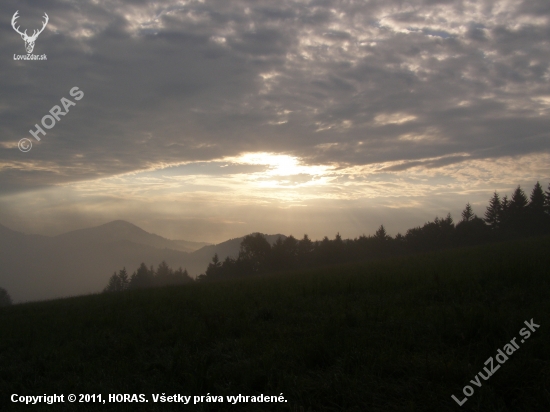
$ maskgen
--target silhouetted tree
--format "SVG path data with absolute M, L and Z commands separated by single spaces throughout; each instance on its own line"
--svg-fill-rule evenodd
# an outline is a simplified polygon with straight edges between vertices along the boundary
M 12 305 L 12 301 L 10 296 L 6 290 L 2 288 L 0 288 L 0 307 L 3 307 Z
M 119 277 L 122 290 L 126 290 L 128 287 L 130 279 L 129 278 L 126 270 L 124 266 L 123 269 L 119 271 L 119 273 L 118 277 Z
M 510 202 L 507 195 L 506 195 L 502 198 L 501 205 L 499 221 L 501 229 L 505 229 L 504 230 L 508 229 L 510 221 Z
M 298 254 L 298 240 L 291 235 L 284 240 L 283 245 L 286 258 L 288 259 L 292 266 L 296 263 Z
M 219 260 L 217 253 L 215 253 L 212 259 L 212 261 L 208 266 L 205 272 L 206 277 L 210 280 L 216 279 L 221 277 L 222 275 L 222 271 L 220 270 L 222 265 Z
M 485 221 L 492 230 L 496 230 L 500 228 L 500 224 L 501 212 L 502 207 L 500 199 L 498 193 L 495 191 L 492 198 L 490 199 L 489 204 L 485 213 Z
M 122 282 L 120 278 L 116 272 L 114 272 L 112 276 L 110 278 L 108 284 L 104 290 L 104 292 L 119 292 L 123 290 L 123 286 Z
M 466 206 L 462 213 L 462 221 L 466 221 L 467 222 L 471 221 L 474 217 L 474 215 L 470 204 L 469 201 L 466 205 Z
M 510 208 L 512 215 L 518 216 L 524 214 L 526 210 L 528 203 L 527 197 L 526 195 L 519 185 L 518 185 L 513 194 L 510 204 Z
M 140 266 L 132 275 L 129 280 L 125 268 L 119 271 L 118 276 L 116 273 L 111 276 L 109 283 L 105 290 L 107 292 L 122 291 L 128 289 L 139 289 L 162 286 L 173 285 L 178 285 L 186 283 L 193 282 L 186 269 L 180 267 L 175 271 L 164 261 L 159 264 L 156 274 L 152 265 L 149 270 L 144 262 Z
M 289 269 L 296 266 L 298 251 L 298 242 L 292 235 L 283 240 L 279 236 L 271 248 L 269 265 L 271 269 L 279 270 Z
M 405 237 L 399 232 L 398 232 L 395 237 L 394 240 L 395 241 L 398 243 L 401 243 L 405 241 Z
M 265 269 L 264 265 L 271 250 L 271 246 L 262 234 L 258 233 L 246 236 L 241 243 L 239 254 L 239 260 L 246 262 L 246 265 L 252 273 L 257 273 Z
M 533 188 L 527 208 L 528 216 L 528 227 L 526 228 L 529 234 L 535 235 L 545 233 L 550 225 L 550 217 L 545 212 L 546 196 L 539 182 L 537 182 Z
M 170 284 L 177 285 L 194 282 L 193 281 L 193 280 L 189 275 L 187 269 L 182 269 L 184 268 L 180 267 L 178 269 L 173 272 L 172 278 L 170 282 Z
M 309 238 L 307 234 L 304 234 L 303 238 L 298 242 L 298 252 L 300 255 L 304 255 L 309 253 L 312 251 L 313 247 L 313 243 Z
M 131 277 L 129 287 L 131 289 L 136 289 L 152 287 L 154 282 L 154 278 L 155 274 L 152 270 L 148 269 L 144 262 L 140 266 L 137 270 Z
M 339 232 L 335 235 L 335 239 L 332 243 L 332 248 L 333 262 L 336 263 L 342 262 L 345 260 L 344 257 L 344 250 L 345 246 L 341 236 Z
M 156 276 L 159 277 L 166 277 L 170 275 L 172 270 L 171 269 L 165 261 L 162 261 L 159 265 L 156 272 Z
M 322 265 L 333 264 L 341 262 L 345 260 L 345 245 L 339 233 L 337 233 L 334 240 L 330 241 L 328 237 L 324 237 L 321 242 L 317 242 L 314 244 L 313 257 L 313 265 Z
M 384 241 L 388 241 L 390 238 L 387 234 L 387 233 L 383 225 L 381 225 L 377 231 L 375 233 L 374 237 L 376 240 L 384 242 Z
M 545 210 L 547 214 L 550 214 L 550 185 L 549 183 L 548 189 L 549 190 L 545 192 Z
M 539 217 L 544 213 L 546 198 L 545 194 L 539 182 L 537 182 L 533 188 L 532 193 L 531 191 L 530 201 L 528 205 L 530 212 L 533 215 Z
M 183 270 L 181 267 L 175 271 L 163 260 L 159 265 L 157 269 L 156 273 L 154 277 L 154 285 L 157 286 L 180 285 L 192 281 L 187 272 L 187 270 Z M 217 254 L 216 257 L 217 260 Z
M 519 185 L 518 185 L 513 194 L 509 206 L 509 223 L 508 227 L 512 232 L 513 235 L 517 235 L 522 234 L 526 232 L 527 224 L 528 210 L 527 208 L 528 204 L 528 200 L 526 195 Z

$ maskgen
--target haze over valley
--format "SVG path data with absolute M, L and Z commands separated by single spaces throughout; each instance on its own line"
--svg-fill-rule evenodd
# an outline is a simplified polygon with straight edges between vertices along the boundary
M 130 274 L 137 269 L 142 262 L 155 267 L 163 261 L 175 268 L 181 267 L 187 269 L 192 278 L 203 272 L 216 252 L 221 259 L 237 255 L 242 238 L 232 239 L 213 246 L 204 242 L 194 242 L 182 240 L 171 240 L 149 233 L 126 221 L 118 220 L 100 226 L 78 230 L 51 237 L 38 235 L 25 235 L 0 224 L 0 286 L 8 290 L 14 302 L 48 299 L 100 292 L 104 288 L 113 272 L 125 266 Z M 274 242 L 278 235 L 267 236 L 270 242 Z

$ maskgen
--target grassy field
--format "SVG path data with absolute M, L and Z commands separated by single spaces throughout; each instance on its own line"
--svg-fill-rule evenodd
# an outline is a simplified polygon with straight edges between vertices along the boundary
M 550 411 L 550 237 L 394 259 L 206 284 L 103 295 L 96 295 L 17 305 L 0 309 L 0 410 L 101 410 L 303 411 Z M 27 395 L 60 394 L 74 394 L 100 394 L 108 400 L 108 394 L 144 394 L 149 403 L 79 403 L 59 405 L 23 405 L 10 403 L 11 394 Z M 516 336 L 520 348 L 479 388 L 469 382 L 485 367 L 485 361 Z M 223 403 L 202 402 L 196 404 L 154 403 L 152 395 L 223 395 Z M 282 395 L 287 403 L 227 403 L 227 395 Z M 519 332 L 531 318 L 541 327 L 521 344 Z M 463 386 L 470 385 L 476 391 L 461 408 L 450 396 L 463 400 Z

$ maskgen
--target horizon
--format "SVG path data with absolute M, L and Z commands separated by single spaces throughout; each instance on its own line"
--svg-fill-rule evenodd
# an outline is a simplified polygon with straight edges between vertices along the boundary
M 197 243 L 207 243 L 207 246 L 217 245 L 231 240 L 243 238 L 249 235 L 259 233 L 268 236 L 274 236 L 279 235 L 288 236 L 292 236 L 299 239 L 306 235 L 313 241 L 320 241 L 325 237 L 332 239 L 332 235 L 326 234 L 316 237 L 310 236 L 307 231 L 302 234 L 274 232 L 270 233 L 255 231 L 250 232 L 213 242 L 190 239 L 182 237 L 170 238 L 154 232 L 147 230 L 135 223 L 125 219 L 115 219 L 109 221 L 97 224 L 91 226 L 79 227 L 69 230 L 53 234 L 49 234 L 19 231 L 5 224 L 0 221 L 0 225 L 14 231 L 28 235 L 40 235 L 50 237 L 54 237 L 81 230 L 92 229 L 119 222 L 126 223 L 146 232 L 151 235 L 160 236 L 168 240 L 181 241 L 185 241 Z M 387 228 L 386 223 L 381 223 L 376 229 L 383 226 L 388 236 L 394 237 L 400 234 L 405 235 L 409 229 L 419 227 L 437 218 L 443 218 L 450 215 L 454 222 L 458 223 L 460 219 L 453 217 L 453 213 L 449 212 L 440 216 L 436 216 L 432 219 L 427 220 L 421 223 L 418 223 L 403 230 L 399 230 L 392 234 Z M 343 236 L 338 230 L 334 235 L 338 234 L 344 239 L 356 239 L 362 236 L 373 236 L 375 231 L 371 233 L 364 232 L 359 235 L 353 236 Z M 499 193 L 501 199 L 505 196 L 511 199 L 511 193 Z M 476 213 L 475 210 L 472 210 L 474 215 L 483 219 L 484 213 Z M 528 198 L 531 191 L 521 188 Z M 489 207 L 488 201 L 483 212 Z M 517 185 L 514 187 L 521 187 L 521 185 Z M 461 214 L 457 212 L 457 217 Z M 550 182 L 548 186 L 550 191 Z M 545 186 L 542 184 L 543 190 Z M 497 194 L 497 191 L 492 192 Z

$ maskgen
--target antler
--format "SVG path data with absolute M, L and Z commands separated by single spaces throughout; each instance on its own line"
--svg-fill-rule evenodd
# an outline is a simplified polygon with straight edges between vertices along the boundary
M 40 33 L 44 30 L 49 20 L 48 14 L 44 13 L 45 15 L 42 17 L 46 19 L 45 20 L 43 24 L 43 26 L 38 32 L 35 30 L 33 31 L 33 35 L 29 38 L 34 39 L 36 39 Z
M 11 24 L 15 31 L 22 36 L 28 37 L 26 33 L 26 29 L 24 33 L 22 33 L 19 29 L 20 26 L 16 27 L 15 24 L 16 24 L 16 20 L 19 18 L 18 13 L 18 11 L 16 11 L 12 18 Z

